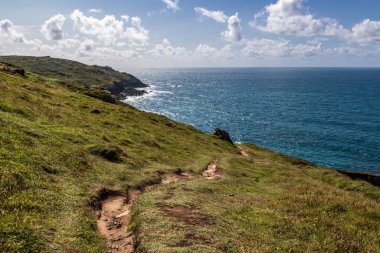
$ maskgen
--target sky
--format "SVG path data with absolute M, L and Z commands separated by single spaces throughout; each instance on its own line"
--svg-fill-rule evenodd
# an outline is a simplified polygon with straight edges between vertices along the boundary
M 380 67 L 380 1 L 376 0 L 195 0 L 26 0 L 5 0 L 0 2 L 0 55 L 23 55 L 48 56 L 71 59 L 90 64 L 107 65 L 123 70 L 130 68 L 201 67 Z

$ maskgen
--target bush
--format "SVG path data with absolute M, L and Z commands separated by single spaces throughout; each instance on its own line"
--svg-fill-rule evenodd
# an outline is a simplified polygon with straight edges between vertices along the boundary
M 121 161 L 121 157 L 123 154 L 123 150 L 116 146 L 106 145 L 97 145 L 90 148 L 90 152 L 91 154 L 99 156 L 109 161 L 113 162 L 117 162 Z

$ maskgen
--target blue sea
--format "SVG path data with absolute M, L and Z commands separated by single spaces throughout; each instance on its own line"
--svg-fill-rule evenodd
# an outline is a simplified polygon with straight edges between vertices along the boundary
M 372 68 L 212 68 L 208 69 L 151 69 L 135 70 L 131 72 L 150 86 L 147 96 L 128 98 L 126 102 L 140 109 L 162 114 L 174 120 L 190 124 L 207 133 L 218 127 L 228 131 L 235 142 L 250 142 L 283 153 L 303 158 L 322 166 L 333 168 L 380 173 L 380 69 Z

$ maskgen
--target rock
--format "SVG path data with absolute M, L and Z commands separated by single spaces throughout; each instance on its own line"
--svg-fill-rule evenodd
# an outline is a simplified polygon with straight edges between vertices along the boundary
M 117 97 L 118 98 L 121 100 L 126 98 L 130 96 L 141 96 L 147 93 L 145 90 L 142 90 L 134 88 L 125 88 L 125 90 L 118 94 Z
M 380 174 L 372 174 L 363 172 L 359 172 L 343 170 L 339 170 L 337 171 L 349 177 L 354 180 L 364 180 L 370 183 L 375 186 L 380 187 Z
M 129 96 L 139 96 L 143 95 L 147 92 L 143 90 L 139 90 L 138 88 L 145 88 L 149 85 L 145 84 L 135 77 L 131 75 L 130 75 L 129 79 L 122 79 L 113 83 L 113 84 L 105 88 L 114 96 L 121 100 L 124 99 Z
M 20 75 L 25 77 L 25 70 L 23 69 L 16 69 L 15 72 L 16 73 Z
M 96 98 L 108 103 L 114 104 L 118 103 L 117 102 L 114 96 L 108 91 L 98 87 L 91 87 L 83 92 L 85 94 L 91 97 Z
M 230 137 L 229 133 L 226 131 L 218 128 L 217 127 L 214 131 L 213 135 L 218 138 L 222 140 L 224 140 L 232 144 L 233 144 L 233 142 L 231 138 Z

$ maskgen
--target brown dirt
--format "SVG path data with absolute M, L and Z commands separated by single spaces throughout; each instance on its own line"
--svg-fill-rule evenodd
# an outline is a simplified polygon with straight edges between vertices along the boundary
M 179 175 L 168 175 L 162 178 L 161 183 L 165 185 L 177 182 L 181 180 L 187 179 L 188 180 L 193 179 L 193 175 L 190 175 L 192 174 L 185 172 L 183 172 Z
M 237 146 L 240 151 L 241 155 L 245 157 L 249 157 L 249 154 L 247 152 L 242 146 L 239 145 Z
M 206 179 L 210 180 L 214 180 L 222 178 L 224 175 L 223 171 L 217 166 L 218 161 L 216 159 L 209 164 L 207 168 L 202 174 Z
M 174 245 L 174 246 L 181 247 L 187 247 L 198 244 L 203 244 L 207 245 L 211 243 L 212 243 L 211 235 L 208 237 L 206 237 L 202 235 L 197 234 L 194 232 L 187 232 L 186 234 L 185 232 L 184 238 L 179 242 Z
M 349 177 L 354 180 L 364 180 L 374 185 L 375 186 L 380 187 L 380 174 L 373 174 L 362 172 L 358 172 L 343 170 L 338 170 L 338 172 L 343 174 Z
M 131 209 L 134 202 L 141 193 L 141 191 L 135 190 L 131 190 L 129 193 L 128 199 L 123 196 L 112 196 L 106 199 L 101 202 L 101 206 L 102 208 L 99 214 L 99 218 L 97 222 L 98 230 L 101 235 L 107 239 L 107 253 L 133 253 L 134 251 L 135 238 L 134 238 L 133 234 L 127 232 L 131 214 Z
M 167 176 L 166 175 L 163 179 L 162 177 L 161 184 L 165 184 L 163 185 L 174 183 L 180 180 L 180 176 L 176 175 L 171 175 Z
M 160 208 L 163 211 L 169 216 L 174 218 L 189 225 L 200 225 L 202 226 L 207 225 L 211 225 L 214 223 L 212 219 L 208 216 L 199 212 L 196 208 L 178 205 L 171 206 L 167 205 L 161 205 Z
M 133 253 L 135 250 L 135 238 L 133 234 L 128 232 L 128 227 L 130 222 L 132 206 L 141 193 L 148 190 L 151 186 L 147 186 L 142 190 L 130 190 L 127 198 L 121 195 L 121 192 L 117 191 L 112 191 L 105 193 L 104 199 L 100 197 L 98 204 L 100 209 L 97 214 L 99 218 L 98 217 L 97 225 L 99 233 L 107 240 L 107 253 Z M 192 174 L 183 171 L 180 175 L 168 175 L 162 178 L 160 184 L 169 184 L 174 183 L 180 180 L 189 180 L 193 178 Z

